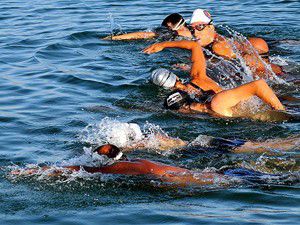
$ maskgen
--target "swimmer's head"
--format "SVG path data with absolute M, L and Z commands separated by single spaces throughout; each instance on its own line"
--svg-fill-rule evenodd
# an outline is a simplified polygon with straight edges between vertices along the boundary
M 168 15 L 163 21 L 161 25 L 169 29 L 174 31 L 178 30 L 183 27 L 186 26 L 186 23 L 184 19 L 181 15 L 177 13 L 173 13 L 173 14 Z
M 150 79 L 153 83 L 157 85 L 168 89 L 169 88 L 173 88 L 175 85 L 177 80 L 177 76 L 175 74 L 168 70 L 166 69 L 160 68 L 155 70 L 154 70 L 151 75 Z
M 111 159 L 115 160 L 119 160 L 124 158 L 122 151 L 116 146 L 114 145 L 108 144 L 107 144 L 100 146 L 93 150 L 93 153 L 98 153 L 100 155 L 104 155 Z
M 194 11 L 190 20 L 190 25 L 192 26 L 201 25 L 199 24 L 208 25 L 212 23 L 212 18 L 210 14 L 207 10 L 199 9 L 194 10 Z
M 183 91 L 177 90 L 169 94 L 165 100 L 164 105 L 167 109 L 174 110 L 178 110 L 186 107 L 190 105 L 193 101 L 189 95 L 189 94 Z

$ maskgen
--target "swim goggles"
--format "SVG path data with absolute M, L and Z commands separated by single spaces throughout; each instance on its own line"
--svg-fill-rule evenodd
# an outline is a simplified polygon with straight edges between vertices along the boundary
M 201 31 L 207 27 L 207 26 L 212 25 L 213 20 L 212 20 L 207 24 L 200 24 L 193 27 L 195 29 L 199 31 Z

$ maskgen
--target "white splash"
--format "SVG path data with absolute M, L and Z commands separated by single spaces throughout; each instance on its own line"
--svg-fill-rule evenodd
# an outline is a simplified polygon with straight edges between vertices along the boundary
M 224 28 L 228 34 L 232 37 L 228 39 L 231 44 L 231 45 L 238 60 L 239 60 L 240 64 L 245 72 L 244 71 L 243 75 L 246 75 L 245 78 L 250 79 L 247 76 L 253 77 L 253 75 L 251 69 L 247 66 L 245 61 L 243 57 L 242 58 L 242 53 L 238 50 L 235 44 L 235 42 L 242 43 L 240 44 L 247 43 L 247 47 L 251 54 L 256 55 L 258 59 L 262 63 L 264 64 L 265 68 L 267 68 L 265 76 L 267 77 L 267 81 L 274 83 L 280 84 L 284 84 L 288 85 L 288 83 L 282 79 L 277 76 L 273 71 L 270 65 L 264 61 L 255 49 L 250 43 L 245 36 L 244 36 L 240 33 L 227 26 L 220 25 L 219 27 Z M 260 78 L 255 76 L 254 75 L 255 79 L 259 79 Z
M 94 145 L 101 145 L 109 143 L 121 148 L 136 146 L 143 143 L 144 147 L 151 148 L 155 148 L 159 142 L 156 135 L 159 134 L 168 137 L 167 133 L 162 130 L 159 126 L 146 122 L 142 129 L 137 123 L 127 123 L 118 121 L 118 120 L 106 117 L 97 124 L 90 124 L 84 128 L 80 137 L 80 141 L 88 143 Z
M 197 145 L 195 146 L 209 147 L 210 145 L 210 143 L 213 138 L 213 137 L 205 135 L 200 135 L 196 137 L 193 141 L 189 143 L 189 146 L 192 146 Z
M 278 56 L 270 56 L 269 58 L 271 63 L 276 64 L 280 66 L 287 66 L 289 65 L 289 61 L 291 60 Z
M 120 122 L 116 120 L 108 118 L 104 118 L 97 124 L 90 124 L 84 128 L 83 132 L 80 136 L 80 140 L 94 145 L 101 145 L 109 143 L 115 145 L 119 147 L 124 147 L 132 145 L 144 138 L 144 136 L 140 128 L 137 124 L 133 123 L 128 123 Z

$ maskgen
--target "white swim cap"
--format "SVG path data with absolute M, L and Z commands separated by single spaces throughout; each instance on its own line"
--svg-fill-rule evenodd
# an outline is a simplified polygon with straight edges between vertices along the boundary
M 210 13 L 206 10 L 201 9 L 198 9 L 194 10 L 194 11 L 190 20 L 190 24 L 195 23 L 197 23 L 208 24 L 212 22 L 212 19 Z
M 107 133 L 107 141 L 111 144 L 113 144 L 119 147 L 127 147 L 136 142 L 141 141 L 144 137 L 144 136 L 138 124 L 134 123 L 119 123 L 114 126 L 113 125 Z
M 177 79 L 177 76 L 173 73 L 166 69 L 160 68 L 161 69 L 157 69 L 152 72 L 150 79 L 153 83 L 159 86 L 161 86 L 165 88 L 170 88 L 174 87 Z

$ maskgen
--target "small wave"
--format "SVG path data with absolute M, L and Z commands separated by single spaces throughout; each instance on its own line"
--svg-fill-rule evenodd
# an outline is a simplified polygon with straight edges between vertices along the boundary
M 83 41 L 87 39 L 97 39 L 98 37 L 98 33 L 94 31 L 82 31 L 84 32 L 79 32 L 73 33 L 66 38 L 71 40 L 75 40 L 79 41 L 77 40 Z

